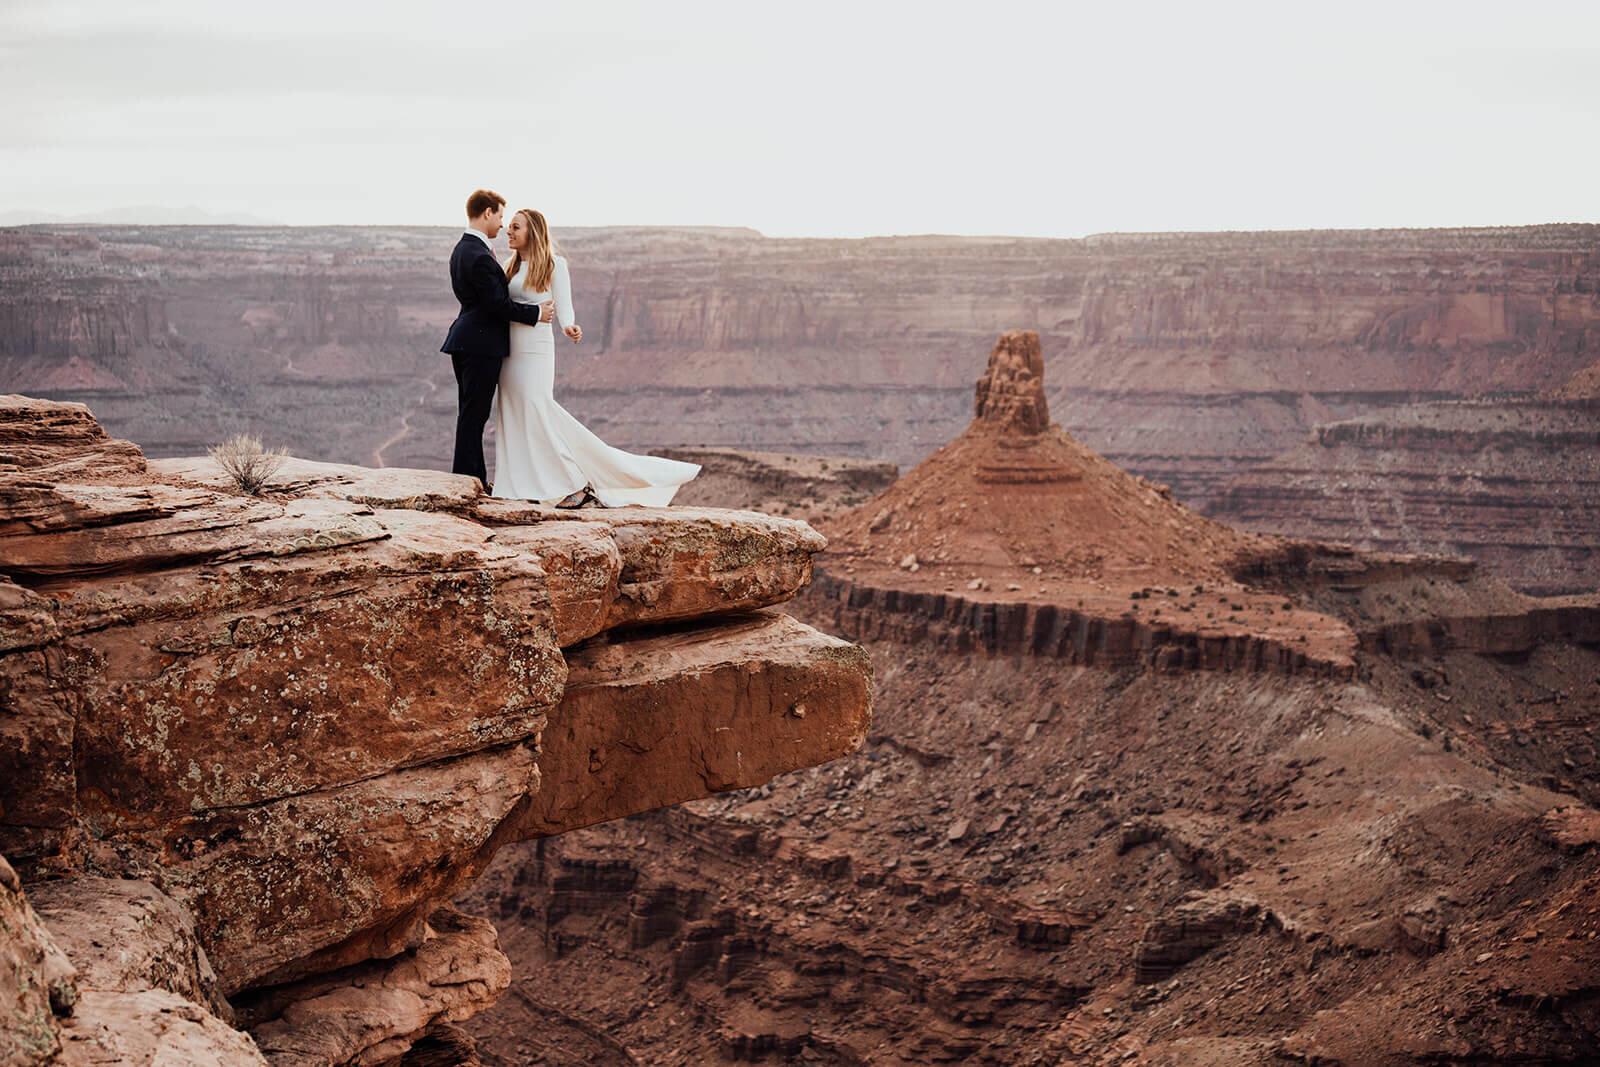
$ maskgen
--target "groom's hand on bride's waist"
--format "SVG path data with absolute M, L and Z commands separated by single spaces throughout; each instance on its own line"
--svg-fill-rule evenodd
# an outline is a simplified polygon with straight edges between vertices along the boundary
M 541 306 L 540 322 L 552 322 L 554 315 L 554 305 L 552 301 L 546 301 Z

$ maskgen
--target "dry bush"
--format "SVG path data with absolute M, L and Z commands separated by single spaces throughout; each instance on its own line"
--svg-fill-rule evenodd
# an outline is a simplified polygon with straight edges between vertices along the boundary
M 259 496 L 265 486 L 279 470 L 287 456 L 286 450 L 281 448 L 272 450 L 264 449 L 259 438 L 246 434 L 240 434 L 208 450 L 208 454 L 231 479 L 237 489 L 249 495 Z

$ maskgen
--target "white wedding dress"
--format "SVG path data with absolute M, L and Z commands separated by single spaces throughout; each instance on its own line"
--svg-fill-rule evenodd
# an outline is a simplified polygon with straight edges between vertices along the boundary
M 493 496 L 554 503 L 589 484 L 602 504 L 611 507 L 630 505 L 667 506 L 679 487 L 696 476 L 701 468 L 697 464 L 629 453 L 605 444 L 553 399 L 556 333 L 551 322 L 534 325 L 510 324 L 510 355 L 502 362 L 495 405 L 495 466 Z M 559 255 L 555 258 L 552 284 L 556 313 L 562 328 L 575 324 L 567 262 Z M 552 299 L 552 292 L 530 292 L 522 286 L 526 265 L 509 282 L 510 295 L 516 302 L 536 304 Z

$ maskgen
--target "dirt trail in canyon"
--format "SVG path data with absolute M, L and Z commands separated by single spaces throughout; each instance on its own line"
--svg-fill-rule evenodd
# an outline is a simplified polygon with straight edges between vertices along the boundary
M 428 402 L 440 387 L 433 379 L 419 377 L 410 380 L 420 381 L 426 388 L 414 404 L 403 411 L 400 425 L 396 432 L 377 446 L 373 451 L 371 458 L 371 465 L 380 468 L 386 466 L 384 455 L 387 450 L 407 437 L 412 431 L 411 417 L 413 412 L 425 409 Z

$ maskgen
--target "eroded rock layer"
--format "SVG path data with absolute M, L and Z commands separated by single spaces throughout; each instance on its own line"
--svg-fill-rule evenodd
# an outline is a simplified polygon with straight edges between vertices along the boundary
M 77 998 L 74 969 L 65 954 L 58 948 L 24 895 L 20 878 L 4 857 L 0 855 L 0 931 L 5 937 L 0 942 L 0 1064 L 10 1067 L 40 1062 L 58 1054 L 61 1046 L 58 1017 L 71 1014 Z
M 1098 452 L 1201 506 L 1231 478 L 1298 445 L 1316 424 L 1419 401 L 1554 388 L 1593 362 L 1600 343 L 1600 227 L 1545 227 L 1278 233 L 1098 235 L 1084 240 L 912 237 L 859 240 L 768 240 L 747 229 L 563 229 L 586 340 L 562 349 L 562 401 L 606 439 L 635 448 L 711 444 L 755 450 L 853 455 L 913 466 L 967 423 L 973 353 L 1011 327 L 1033 328 L 1058 368 L 1048 401 L 1055 419 Z M 243 428 L 312 458 L 360 457 L 376 466 L 441 466 L 436 442 L 449 439 L 455 391 L 438 342 L 456 309 L 442 271 L 457 230 L 392 228 L 94 227 L 0 233 L 0 381 L 6 388 L 92 402 L 114 432 L 145 443 L 152 456 L 191 455 Z
M 702 472 L 678 492 L 674 504 L 751 508 L 772 513 L 813 518 L 852 509 L 893 484 L 899 473 L 894 464 L 846 457 L 765 453 L 704 446 L 653 449 L 652 454 L 699 464 Z
M 1600 1034 L 1594 896 L 1600 889 L 1594 834 L 1568 813 L 1600 803 L 1593 695 L 1574 686 L 1600 670 L 1600 648 L 1544 644 L 1519 666 L 1460 651 L 1413 662 L 1370 658 L 1366 682 L 1233 671 L 1160 672 L 931 649 L 893 639 L 864 641 L 881 664 L 876 723 L 863 752 L 834 766 L 670 815 L 642 817 L 508 850 L 467 900 L 499 921 L 519 976 L 498 1008 L 470 1023 L 489 1062 L 562 1061 L 590 1049 L 596 1030 L 639 1062 L 957 1062 L 1015 1064 L 1122 1059 L 1132 1049 L 1147 1063 L 1397 1062 L 1526 1056 L 1552 1063 L 1582 1064 Z
M 985 375 L 976 382 L 975 418 L 995 430 L 1023 435 L 1037 434 L 1048 428 L 1050 421 L 1044 387 L 1043 360 L 1038 332 L 1017 330 L 1002 335 L 991 352 Z
M 1213 517 L 1246 527 L 1340 541 L 1365 549 L 1467 555 L 1484 563 L 1516 587 L 1544 596 L 1600 589 L 1600 399 L 1573 397 L 1428 404 L 1320 425 L 1302 445 L 1230 481 L 1208 510 Z
M 802 588 L 825 541 L 804 523 L 755 513 L 694 509 L 561 510 L 483 497 L 473 478 L 290 461 L 262 497 L 241 495 L 211 460 L 146 461 L 136 447 L 108 439 L 83 407 L 0 396 L 0 498 L 10 505 L 0 520 L 0 850 L 39 886 L 39 906 L 78 967 L 85 1003 L 67 1043 L 119 1061 L 167 1039 L 136 1021 L 176 1012 L 194 1025 L 165 1055 L 234 1039 L 227 1000 L 252 991 L 248 1022 L 275 1063 L 368 1063 L 390 1058 L 493 1001 L 505 985 L 504 960 L 486 926 L 439 911 L 506 843 L 759 782 L 859 746 L 870 713 L 870 664 L 858 650 L 783 617 L 751 613 Z M 53 988 L 48 955 L 30 958 L 13 1012 L 41 1023 L 33 1043 L 62 1040 L 42 992 Z M 139 942 L 110 965 L 95 956 L 137 926 Z M 625 778 L 596 773 L 594 752 L 612 753 Z

